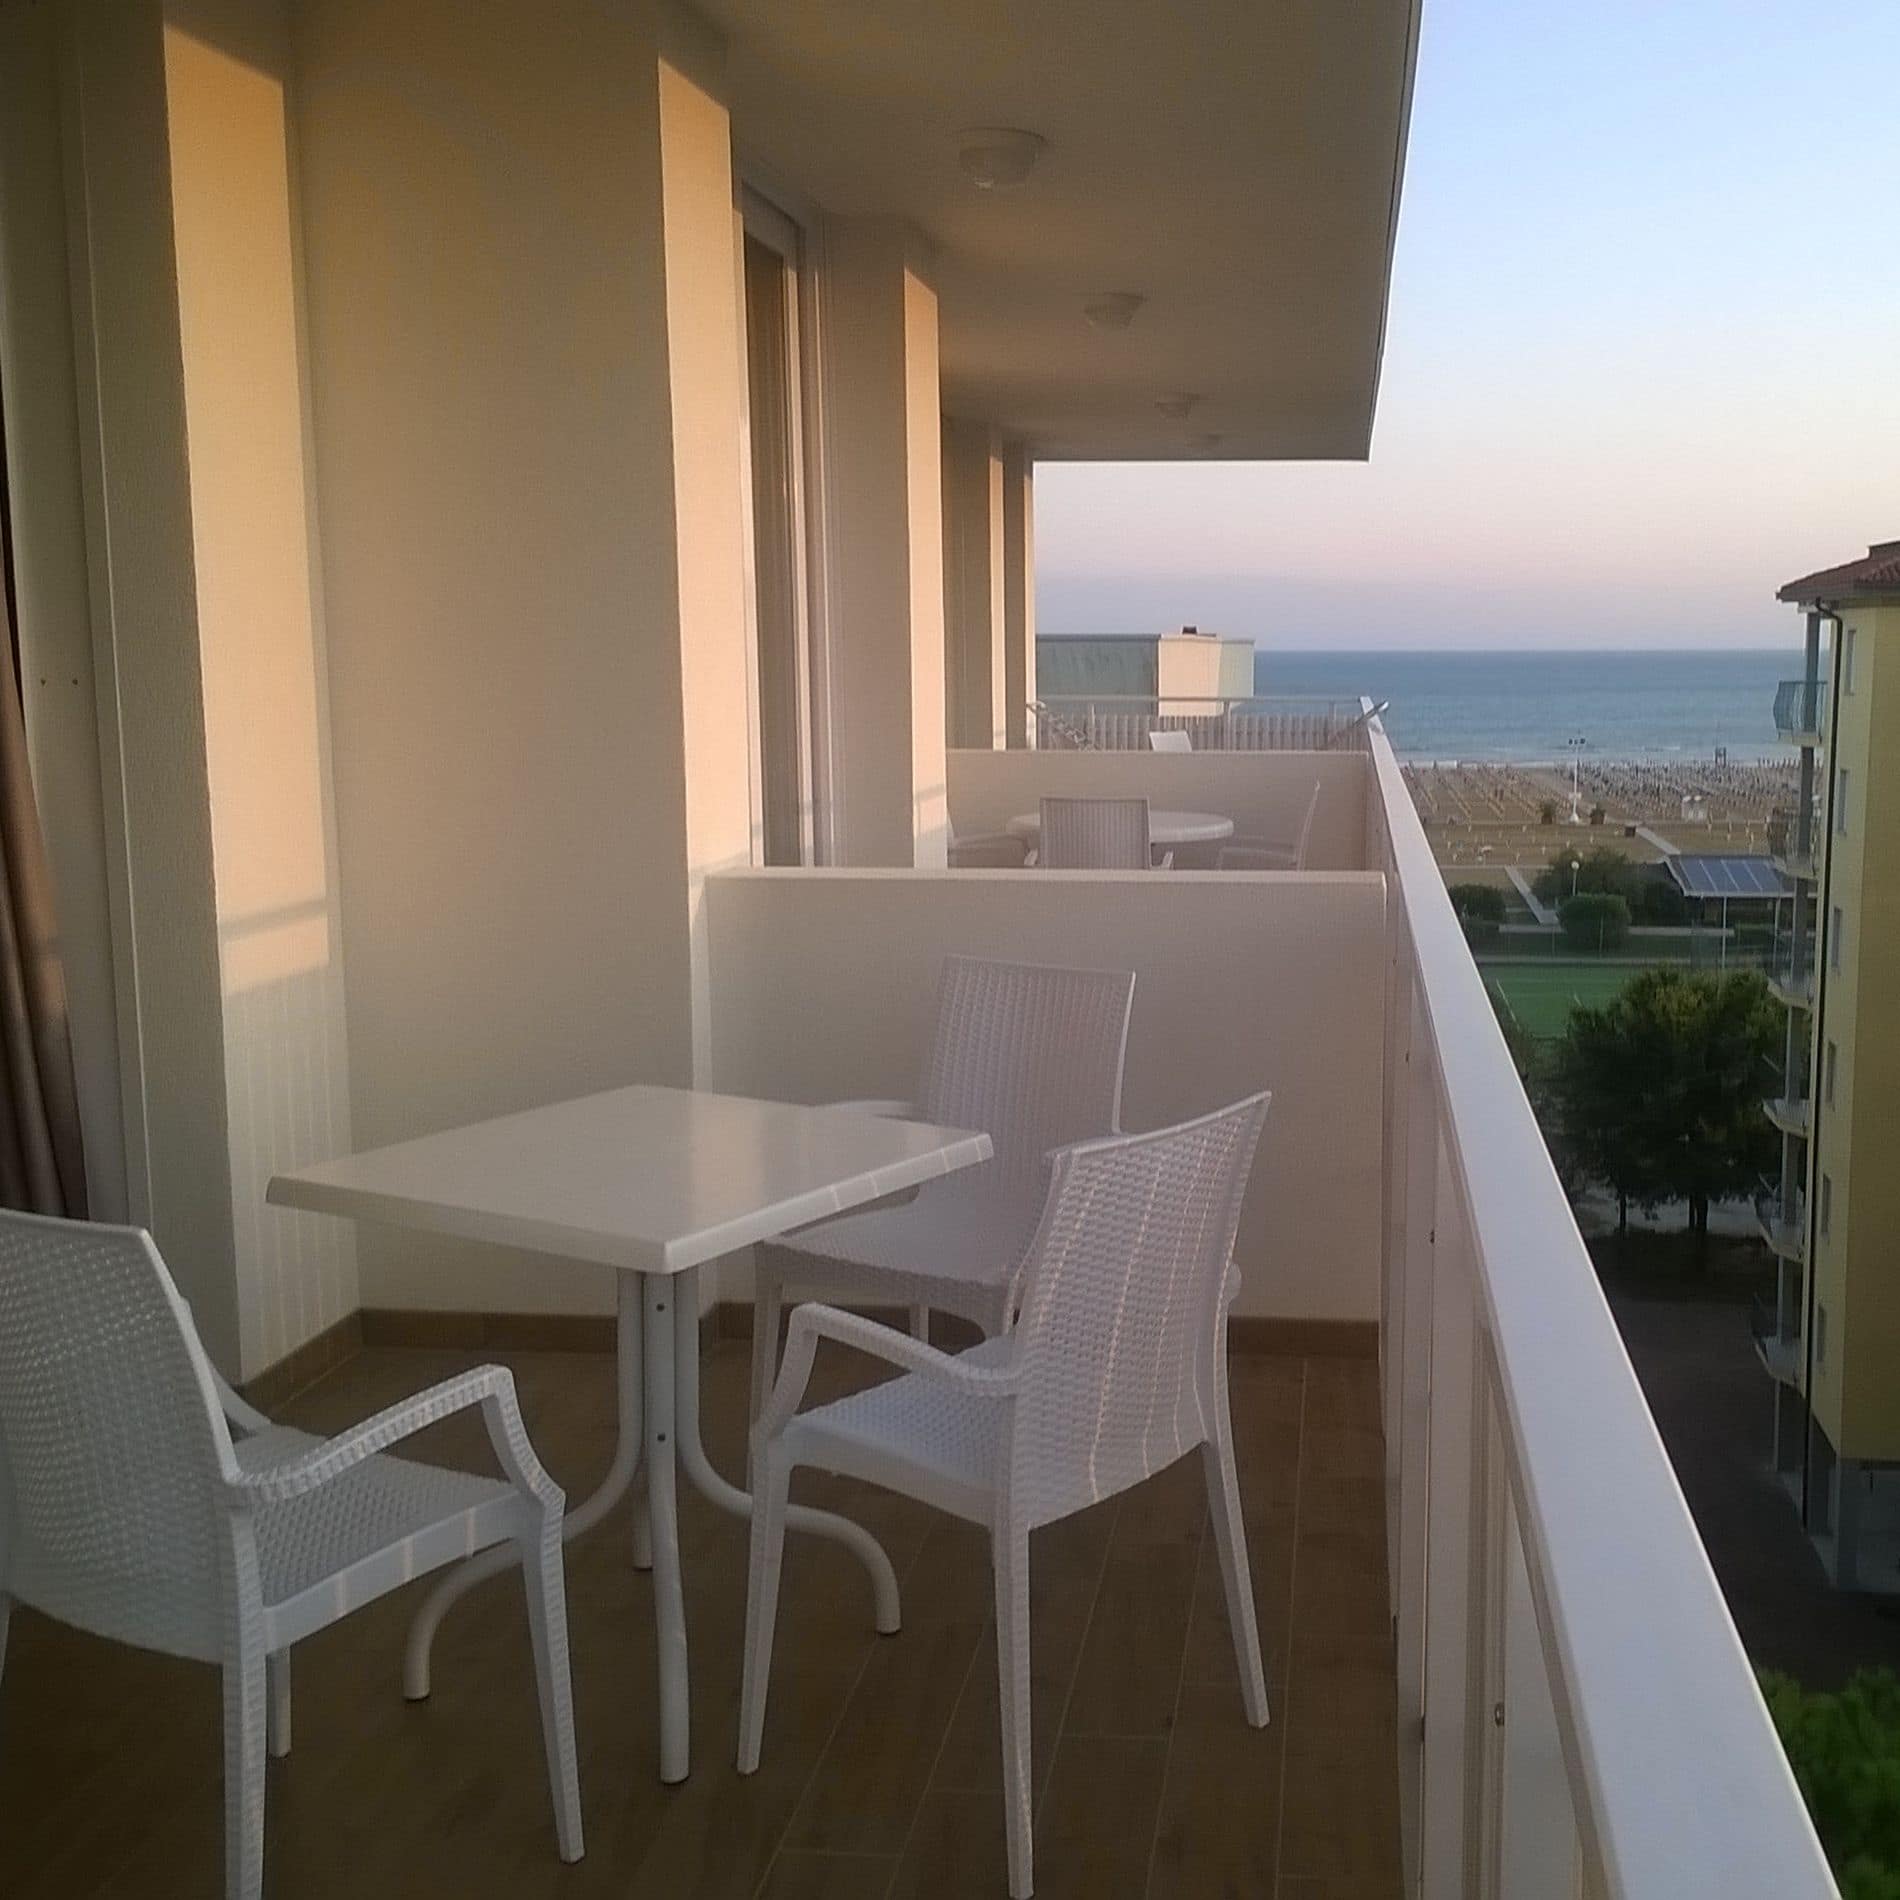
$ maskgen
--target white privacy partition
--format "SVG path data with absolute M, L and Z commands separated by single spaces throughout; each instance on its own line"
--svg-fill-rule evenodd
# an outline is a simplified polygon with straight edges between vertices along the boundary
M 1379 1314 L 1384 888 L 1376 873 L 1250 874 L 1047 871 L 762 870 L 719 874 L 708 881 L 713 1087 L 797 1102 L 908 1095 L 916 1082 L 942 958 L 949 953 L 1136 972 L 1123 1101 L 1124 1127 L 1138 1131 L 1184 1120 L 1262 1089 L 1273 1090 L 1274 1110 L 1243 1209 L 1240 1315 L 1370 1324 Z
M 1536 1900 L 1581 1894 L 1632 1900 L 1802 1900 L 1836 1891 L 1684 1500 L 1521 1087 L 1384 733 L 1372 723 L 1372 838 L 1390 877 L 1384 1331 L 1389 1534 L 1400 1697 L 1400 1765 L 1408 1886 L 1427 1900 Z

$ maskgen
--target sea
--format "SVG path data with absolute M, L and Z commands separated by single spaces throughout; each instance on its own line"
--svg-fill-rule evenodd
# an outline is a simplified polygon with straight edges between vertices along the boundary
M 1799 649 L 1591 651 L 1287 651 L 1259 648 L 1255 657 L 1256 690 L 1266 697 L 1309 696 L 1389 700 L 1383 721 L 1396 750 L 1408 761 L 1530 763 L 1568 760 L 1574 740 L 1584 741 L 1584 756 L 1619 761 L 1710 761 L 1724 748 L 1731 764 L 1792 760 L 1795 752 L 1778 740 L 1772 717 L 1777 683 L 1800 675 L 1802 659 Z

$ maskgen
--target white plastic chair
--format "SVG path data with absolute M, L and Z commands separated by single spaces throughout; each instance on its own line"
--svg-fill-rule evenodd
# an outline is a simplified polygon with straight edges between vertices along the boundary
M 1150 729 L 1148 736 L 1149 748 L 1156 753 L 1184 754 L 1193 752 L 1190 734 L 1183 729 Z
M 1020 868 L 1025 864 L 1029 851 L 1028 841 L 1014 833 L 1003 831 L 972 834 L 957 834 L 953 832 L 947 847 L 948 868 Z
M 584 1851 L 571 1702 L 561 1540 L 564 1496 L 534 1456 L 507 1369 L 489 1365 L 464 1372 L 327 1441 L 272 1423 L 229 1391 L 208 1361 L 184 1303 L 149 1236 L 140 1230 L 0 1213 L 0 1663 L 9 1609 L 17 1601 L 94 1635 L 223 1667 L 227 1900 L 256 1900 L 262 1891 L 266 1746 L 278 1758 L 290 1750 L 289 1646 L 397 1587 L 450 1561 L 510 1539 L 520 1547 L 560 1856 L 577 1861 Z M 506 1482 L 383 1455 L 384 1448 L 447 1416 L 479 1404 Z
M 949 957 L 941 967 L 932 1040 L 915 1102 L 863 1101 L 839 1106 L 986 1132 L 993 1142 L 993 1160 L 929 1183 L 906 1203 L 843 1216 L 803 1230 L 793 1241 L 755 1250 L 752 1415 L 756 1418 L 774 1379 L 782 1304 L 789 1288 L 910 1308 L 914 1333 L 924 1338 L 930 1309 L 958 1313 L 992 1334 L 1004 1329 L 1013 1278 L 1041 1214 L 1050 1150 L 1119 1129 L 1120 1100 L 1135 974 Z
M 1080 798 L 1044 796 L 1040 802 L 1038 861 L 1043 869 L 1131 869 L 1170 868 L 1173 854 L 1167 854 L 1158 867 L 1153 862 L 1150 829 L 1150 804 L 1146 798 Z
M 1056 1154 L 1045 1209 L 1022 1271 L 1022 1311 L 1015 1331 L 954 1356 L 838 1308 L 805 1304 L 792 1313 L 786 1363 L 753 1436 L 754 1496 L 738 1768 L 748 1774 L 759 1766 L 791 1471 L 806 1465 L 872 1482 L 987 1527 L 992 1546 L 1010 1896 L 1023 1900 L 1032 1892 L 1029 1532 L 1134 1485 L 1200 1446 L 1247 1721 L 1258 1728 L 1269 1718 L 1237 1483 L 1226 1374 L 1228 1271 L 1246 1181 L 1269 1099 L 1263 1094 L 1170 1130 L 1087 1142 Z M 820 1337 L 856 1346 L 904 1370 L 904 1376 L 798 1415 Z
M 1322 791 L 1321 783 L 1315 781 L 1295 838 L 1291 843 L 1249 838 L 1223 845 L 1217 860 L 1217 868 L 1223 870 L 1302 870 L 1306 868 L 1314 823 Z

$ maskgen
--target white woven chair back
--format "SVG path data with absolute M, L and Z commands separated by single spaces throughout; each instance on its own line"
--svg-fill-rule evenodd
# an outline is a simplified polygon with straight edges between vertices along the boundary
M 1135 981 L 1134 973 L 1008 963 L 952 955 L 944 960 L 939 981 L 935 1028 L 919 1092 L 919 1106 L 927 1121 L 984 1131 L 992 1138 L 995 1160 L 949 1178 L 948 1186 L 972 1176 L 971 1191 L 1042 1194 L 1049 1151 L 1118 1129 L 1127 1036 Z
M 1119 1136 L 1072 1148 L 1056 1156 L 1043 1220 L 1021 1268 L 1018 1337 L 1024 1372 L 1010 1450 L 1012 1485 L 1036 1524 L 1119 1492 L 1169 1464 L 1212 1434 L 1219 1391 L 1215 1363 L 1219 1312 L 1247 1179 L 1270 1098 L 1264 1092 L 1198 1120 L 1151 1134 Z
M 1316 780 L 1306 806 L 1295 844 L 1295 864 L 1298 869 L 1307 868 L 1312 833 L 1321 796 L 1322 785 Z
M 180 1296 L 148 1236 L 136 1230 L 0 1211 L 0 1589 L 93 1633 L 188 1653 L 216 1654 L 220 1600 L 227 1594 L 233 1544 L 221 1486 L 238 1469 L 207 1364 Z
M 1046 868 L 1115 869 L 1151 869 L 1150 808 L 1147 798 L 1087 798 L 1043 797 L 1040 802 L 1039 863 Z

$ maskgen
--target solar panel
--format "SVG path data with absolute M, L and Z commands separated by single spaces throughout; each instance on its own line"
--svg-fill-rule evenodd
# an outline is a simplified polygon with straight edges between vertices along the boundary
M 1765 856 L 1681 854 L 1667 859 L 1667 870 L 1688 897 L 1775 899 L 1792 896 L 1793 884 Z

